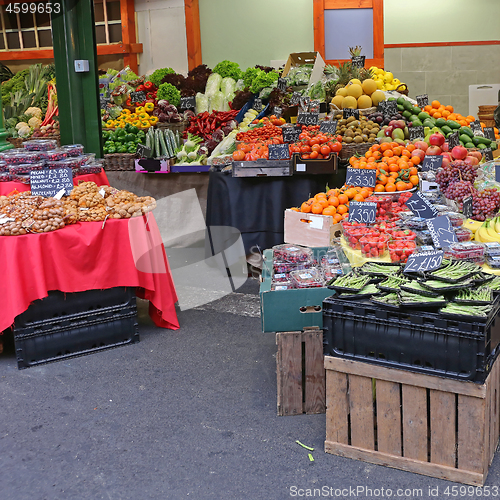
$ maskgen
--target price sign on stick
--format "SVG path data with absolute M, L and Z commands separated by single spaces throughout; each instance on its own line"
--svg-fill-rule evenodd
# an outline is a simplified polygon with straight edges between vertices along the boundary
M 428 171 L 430 170 L 435 171 L 439 168 L 440 168 L 442 164 L 443 156 L 439 155 L 426 155 L 423 162 L 422 167 L 422 171 Z
M 409 257 L 403 272 L 415 273 L 434 270 L 440 268 L 444 254 L 444 252 L 440 250 L 433 250 L 431 251 L 423 252 L 411 254 Z
M 472 122 L 469 125 L 473 132 L 474 136 L 484 136 L 484 134 L 481 126 L 480 121 L 476 120 Z
M 290 106 L 295 106 L 299 105 L 301 96 L 301 94 L 297 92 L 293 92 L 293 93 L 290 99 Z
M 485 161 L 493 161 L 493 156 L 491 148 L 485 148 L 481 150 L 481 153 L 484 155 Z
M 423 108 L 429 104 L 429 99 L 427 94 L 422 94 L 424 95 L 420 95 L 416 96 L 417 103 L 418 107 Z
M 282 114 L 282 108 L 280 107 L 275 106 L 273 109 L 273 114 L 278 118 L 280 118 Z
M 473 211 L 473 200 L 472 196 L 469 196 L 463 199 L 463 215 L 468 218 L 472 217 Z
M 261 111 L 263 107 L 262 100 L 261 98 L 255 98 L 253 106 L 253 110 L 254 109 L 259 112 Z
M 151 158 L 151 153 L 152 153 L 151 149 L 146 147 L 145 145 L 139 144 L 138 143 L 136 150 L 136 156 L 138 156 L 140 158 Z
M 458 240 L 450 220 L 448 216 L 444 215 L 445 216 L 439 216 L 433 219 L 429 219 L 427 222 L 427 226 L 431 235 L 435 248 L 444 248 L 448 247 L 453 243 L 459 242 Z
M 57 169 L 42 170 L 30 171 L 30 181 L 32 196 L 54 197 L 61 189 L 65 189 L 66 195 L 70 194 L 73 188 L 73 177 L 71 168 L 61 168 Z
M 360 169 L 347 167 L 346 178 L 345 184 L 349 186 L 364 187 L 375 187 L 376 181 L 376 170 L 372 169 Z
M 319 113 L 307 112 L 299 112 L 297 118 L 297 124 L 312 125 L 317 125 L 319 122 Z
M 390 118 L 397 114 L 398 112 L 397 103 L 395 100 L 391 101 L 385 101 L 379 102 L 378 109 L 383 114 L 385 118 Z
M 290 157 L 289 148 L 289 144 L 271 144 L 268 146 L 269 152 L 269 160 L 288 160 Z
M 146 93 L 142 91 L 138 91 L 140 92 L 130 92 L 129 97 L 130 95 L 130 101 L 131 103 L 142 102 L 146 100 Z
M 286 90 L 288 86 L 288 82 L 287 78 L 278 78 L 277 87 L 280 90 L 284 92 L 286 92 Z
M 351 201 L 349 204 L 349 216 L 348 218 L 349 222 L 367 223 L 371 223 L 375 222 L 376 215 L 377 203 L 371 202 L 361 202 Z
M 450 151 L 455 147 L 460 145 L 459 137 L 459 133 L 457 132 L 453 132 L 448 138 L 448 146 Z
M 182 110 L 187 110 L 189 109 L 194 111 L 195 113 L 196 104 L 196 100 L 195 96 L 190 96 L 188 97 L 181 97 L 180 102 L 180 106 L 178 107 Z
M 343 119 L 346 119 L 350 117 L 350 116 L 354 116 L 356 120 L 359 120 L 359 111 L 358 109 L 344 108 L 343 111 Z
M 424 127 L 422 126 L 413 126 L 408 129 L 410 141 L 422 140 L 425 138 Z
M 418 217 L 425 219 L 430 219 L 436 217 L 438 213 L 435 207 L 422 195 L 420 191 L 417 191 L 406 202 L 407 207 Z
M 100 108 L 103 109 L 107 109 L 108 104 L 111 102 L 111 98 L 110 97 L 100 96 Z
M 323 132 L 328 133 L 333 135 L 336 133 L 337 125 L 338 122 L 336 120 L 332 121 L 329 121 L 325 120 L 320 123 L 320 132 Z
M 286 143 L 291 143 L 296 142 L 299 140 L 299 136 L 302 132 L 302 131 L 301 127 L 284 127 L 283 129 L 282 127 L 283 141 Z
M 351 58 L 351 65 L 354 67 L 363 68 L 365 64 L 365 57 L 367 56 L 355 56 Z
M 484 135 L 486 138 L 491 140 L 494 141 L 496 140 L 495 136 L 494 129 L 493 127 L 485 127 L 483 130 Z

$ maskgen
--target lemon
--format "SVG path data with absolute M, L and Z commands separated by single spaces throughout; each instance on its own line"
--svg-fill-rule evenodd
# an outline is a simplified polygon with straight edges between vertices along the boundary
M 344 86 L 336 91 L 336 96 L 340 96 L 339 95 L 343 97 L 347 96 L 347 90 Z
M 385 90 L 395 90 L 395 86 L 389 83 L 385 84 Z
M 400 80 L 396 78 L 394 78 L 392 82 L 393 84 L 393 85 L 397 86 L 401 84 Z
M 390 72 L 386 72 L 384 76 L 384 81 L 387 83 L 389 83 L 393 81 L 393 74 Z
M 382 90 L 384 86 L 383 81 L 379 79 L 377 79 L 377 88 L 380 90 Z

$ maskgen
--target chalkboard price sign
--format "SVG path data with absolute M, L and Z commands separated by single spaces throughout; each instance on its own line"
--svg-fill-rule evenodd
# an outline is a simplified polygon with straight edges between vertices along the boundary
M 263 106 L 261 98 L 255 98 L 253 105 L 253 109 L 254 109 L 259 112 L 262 111 Z
M 422 171 L 427 171 L 431 170 L 435 171 L 439 168 L 441 167 L 443 158 L 441 155 L 426 155 L 423 162 L 422 167 Z
M 378 109 L 386 118 L 390 118 L 397 114 L 398 112 L 397 103 L 394 99 L 394 101 L 390 101 L 386 100 L 379 103 L 378 108 Z
M 348 218 L 349 222 L 367 223 L 367 224 L 375 222 L 376 216 L 377 203 L 371 202 L 361 202 L 351 201 L 349 205 L 349 216 Z
M 403 272 L 414 273 L 436 270 L 440 267 L 443 259 L 444 253 L 442 250 L 432 250 L 430 251 L 422 252 L 411 254 L 409 257 Z
M 458 242 L 457 237 L 454 231 L 450 220 L 448 216 L 444 215 L 428 220 L 427 222 L 427 226 L 431 235 L 435 248 L 444 248 L 448 247 L 453 243 Z
M 463 215 L 468 218 L 472 217 L 473 213 L 473 200 L 472 196 L 469 196 L 463 199 Z
M 141 91 L 137 92 L 130 92 L 129 96 L 130 98 L 130 102 L 133 103 L 142 102 L 146 100 L 146 94 L 144 91 Z
M 496 164 L 495 167 L 495 180 L 496 182 L 500 182 L 500 165 L 498 164 Z
M 429 104 L 429 99 L 427 94 L 422 94 L 424 95 L 420 95 L 416 96 L 417 103 L 418 107 L 423 108 Z
M 283 141 L 286 143 L 291 143 L 296 142 L 299 140 L 299 136 L 302 132 L 302 131 L 301 127 L 284 127 L 283 129 L 282 127 Z
M 280 90 L 284 92 L 286 92 L 286 90 L 288 86 L 288 82 L 287 78 L 278 78 L 277 87 Z
M 103 109 L 107 109 L 108 104 L 111 102 L 111 98 L 110 97 L 100 96 L 100 108 Z
M 269 150 L 269 160 L 288 160 L 290 157 L 289 144 L 271 144 L 268 146 Z
M 491 148 L 485 148 L 479 151 L 484 155 L 485 161 L 493 161 L 493 156 Z
M 495 137 L 494 128 L 492 127 L 485 127 L 483 130 L 484 136 L 489 139 L 493 141 L 497 140 L 496 139 Z
M 73 177 L 71 168 L 60 168 L 58 169 L 48 169 L 32 171 L 30 173 L 30 178 L 32 196 L 54 197 L 60 190 L 65 189 L 66 195 L 70 194 L 73 188 Z
M 311 100 L 309 96 L 301 96 L 299 102 L 301 109 L 305 112 L 307 112 L 309 110 L 309 106 L 310 100 Z
M 425 219 L 430 219 L 436 217 L 438 213 L 435 207 L 422 195 L 420 191 L 418 191 L 412 195 L 412 196 L 406 203 L 407 207 L 418 217 Z
M 319 113 L 305 112 L 299 112 L 298 116 L 297 117 L 297 124 L 312 125 L 317 125 L 319 122 Z
M 151 153 L 152 153 L 151 149 L 146 147 L 145 145 L 139 144 L 138 143 L 136 150 L 136 156 L 138 156 L 140 158 L 151 158 Z
M 457 132 L 453 132 L 448 138 L 448 143 L 450 152 L 455 146 L 459 146 L 460 144 L 459 137 L 459 133 Z
M 301 96 L 301 94 L 297 92 L 293 92 L 293 93 L 290 99 L 290 106 L 298 106 L 300 102 Z
M 187 110 L 189 109 L 194 111 L 192 112 L 195 112 L 196 104 L 196 100 L 195 96 L 191 96 L 187 97 L 181 97 L 180 102 L 180 107 L 179 105 L 180 110 Z
M 281 107 L 279 107 L 275 106 L 273 109 L 273 114 L 278 118 L 280 118 L 282 114 L 283 110 Z
M 347 167 L 346 178 L 345 184 L 349 186 L 362 187 L 375 187 L 376 179 L 376 170 L 372 169 L 360 169 Z
M 422 140 L 425 138 L 424 127 L 422 126 L 413 126 L 408 129 L 409 131 L 409 139 L 412 141 L 418 140 Z
M 352 67 L 354 67 L 363 68 L 365 65 L 365 56 L 355 56 L 351 58 L 351 63 Z
M 352 116 L 354 116 L 356 120 L 359 120 L 359 111 L 358 109 L 344 108 L 343 111 L 343 119 L 346 119 Z
M 327 120 L 325 120 L 320 123 L 320 132 L 324 132 L 326 133 L 333 134 L 332 135 L 336 133 L 337 125 L 338 122 L 335 120 L 331 121 Z
M 473 132 L 474 136 L 484 136 L 480 122 L 477 120 L 474 121 L 469 124 L 469 125 Z

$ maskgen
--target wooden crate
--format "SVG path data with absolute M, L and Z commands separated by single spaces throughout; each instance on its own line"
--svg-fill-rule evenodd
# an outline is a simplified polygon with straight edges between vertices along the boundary
M 279 416 L 325 413 L 325 375 L 323 349 L 323 331 L 316 327 L 306 327 L 303 331 L 287 332 L 280 332 L 276 334 L 276 342 L 278 347 L 277 356 L 277 408 Z
M 496 362 L 484 384 L 459 381 L 326 356 L 325 360 L 326 376 L 326 431 L 325 452 L 457 482 L 480 486 L 484 484 L 493 458 L 499 437 L 500 362 Z

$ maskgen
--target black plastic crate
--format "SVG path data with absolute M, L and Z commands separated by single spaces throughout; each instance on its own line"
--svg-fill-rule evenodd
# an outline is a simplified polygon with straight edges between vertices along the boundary
M 493 310 L 485 323 L 452 320 L 435 313 L 407 310 L 403 312 L 389 310 L 368 301 L 348 302 L 333 296 L 326 299 L 323 304 L 324 352 L 328 355 L 439 376 L 483 383 L 499 350 L 500 332 L 500 320 L 498 314 L 500 303 L 499 298 L 495 299 Z
M 15 328 L 24 328 L 34 323 L 39 323 L 45 321 L 54 321 L 64 317 L 76 314 L 87 314 L 109 307 L 115 307 L 119 306 L 123 307 L 135 304 L 135 288 L 131 287 L 115 287 L 110 289 L 98 290 L 92 290 L 75 293 L 66 293 L 59 291 L 49 291 L 47 298 L 34 301 L 26 311 L 16 317 L 14 324 Z

